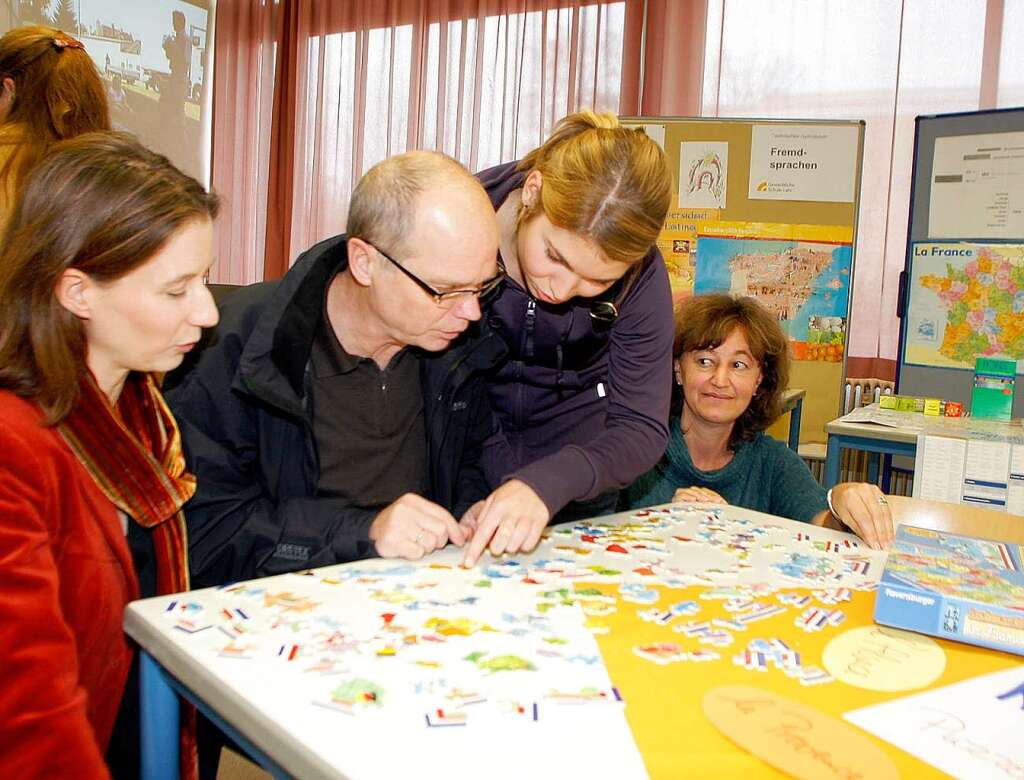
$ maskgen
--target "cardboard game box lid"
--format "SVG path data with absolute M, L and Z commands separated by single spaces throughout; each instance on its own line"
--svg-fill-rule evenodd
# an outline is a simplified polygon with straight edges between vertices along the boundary
M 901 525 L 887 560 L 876 598 L 875 620 L 882 624 L 1024 655 L 1024 550 L 1018 545 Z

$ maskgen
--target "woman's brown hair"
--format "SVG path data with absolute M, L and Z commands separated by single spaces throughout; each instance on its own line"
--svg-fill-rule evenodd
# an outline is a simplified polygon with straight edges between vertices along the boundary
M 650 250 L 661 230 L 671 201 L 671 179 L 663 150 L 641 130 L 621 127 L 614 115 L 584 111 L 563 117 L 543 145 L 529 153 L 518 165 L 518 170 L 528 173 L 536 169 L 543 175 L 540 196 L 532 207 L 520 214 L 520 222 L 526 221 L 540 211 L 557 227 L 571 231 L 595 243 L 610 260 L 632 265 L 638 263 Z
M 57 144 L 27 178 L 8 227 L 5 244 L 0 252 L 0 387 L 39 403 L 51 425 L 68 415 L 77 398 L 80 379 L 86 368 L 86 340 L 82 323 L 59 303 L 54 290 L 64 270 L 75 267 L 100 282 L 114 281 L 147 262 L 181 228 L 194 221 L 215 218 L 219 200 L 191 178 L 126 134 L 93 132 Z
M 736 297 L 725 294 L 697 295 L 684 303 L 677 313 L 673 356 L 677 363 L 686 352 L 717 348 L 738 328 L 742 331 L 762 374 L 762 379 L 748 407 L 734 424 L 729 443 L 732 448 L 741 441 L 750 440 L 773 423 L 781 414 L 781 396 L 788 386 L 791 361 L 788 339 L 776 317 L 757 301 L 749 297 Z M 676 404 L 680 413 L 682 404 Z M 682 400 L 681 391 L 677 400 Z
M 0 192 L 16 192 L 28 170 L 36 163 L 51 144 L 87 132 L 110 130 L 108 101 L 98 70 L 80 42 L 58 29 L 40 26 L 27 26 L 10 30 L 0 40 L 0 81 L 9 78 L 14 82 L 14 98 L 4 122 L 5 125 L 19 125 L 22 132 L 4 142 L 17 145 L 0 172 L 5 189 Z

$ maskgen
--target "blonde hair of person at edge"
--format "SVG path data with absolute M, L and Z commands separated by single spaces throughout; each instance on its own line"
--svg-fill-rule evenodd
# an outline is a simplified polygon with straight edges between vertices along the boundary
M 84 133 L 111 130 L 107 97 L 99 72 L 81 42 L 58 29 L 40 26 L 28 26 L 12 29 L 0 38 L 0 227 L 6 221 L 21 183 L 27 173 L 52 144 Z
M 730 504 L 821 526 L 833 517 L 874 548 L 889 547 L 894 535 L 893 517 L 885 497 L 875 484 L 846 482 L 825 493 L 802 459 L 785 444 L 763 432 L 781 415 L 781 397 L 788 384 L 791 360 L 788 339 L 776 318 L 755 299 L 715 294 L 692 297 L 680 310 L 674 348 L 676 393 L 673 403 L 670 440 L 662 460 L 625 492 L 625 505 L 632 509 L 670 502 Z
M 482 325 L 500 334 L 510 351 L 504 364 L 487 382 L 497 430 L 484 448 L 483 466 L 493 493 L 470 509 L 461 520 L 471 536 L 463 562 L 473 566 L 486 547 L 495 555 L 534 549 L 546 524 L 616 512 L 620 491 L 657 462 L 667 442 L 673 328 L 670 287 L 664 261 L 655 245 L 671 201 L 671 178 L 662 149 L 640 129 L 621 127 L 614 115 L 585 111 L 562 118 L 544 144 L 519 160 L 477 174 L 497 213 L 500 232 L 500 256 L 509 278 L 487 302 Z

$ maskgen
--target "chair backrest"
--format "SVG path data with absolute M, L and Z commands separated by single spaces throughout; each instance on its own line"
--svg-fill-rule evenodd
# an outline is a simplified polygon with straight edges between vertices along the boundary
M 939 502 L 909 497 L 889 496 L 888 498 L 896 523 L 1015 543 L 1024 543 L 1024 517 L 968 505 Z
M 240 288 L 240 285 L 228 284 L 207 284 L 207 287 L 211 294 L 215 302 L 218 306 L 231 294 Z
M 204 330 L 199 342 L 192 351 L 187 354 L 181 365 L 166 375 L 163 379 L 162 389 L 166 393 L 178 386 L 198 362 L 202 353 L 216 338 L 216 328 L 210 328 Z M 227 284 L 207 284 L 207 288 L 210 292 L 216 305 L 220 308 L 227 297 L 243 287 L 239 285 Z

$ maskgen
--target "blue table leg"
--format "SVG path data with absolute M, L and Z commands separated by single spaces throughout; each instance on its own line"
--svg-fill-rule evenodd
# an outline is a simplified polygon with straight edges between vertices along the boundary
M 913 457 L 916 452 L 916 442 L 899 442 L 887 440 L 879 440 L 862 437 L 828 433 L 826 456 L 823 479 L 825 488 L 830 488 L 838 483 L 840 475 L 840 454 L 842 449 L 851 449 L 865 451 L 873 454 L 870 462 L 873 466 L 875 480 L 878 473 L 878 454 L 882 454 L 887 458 L 896 455 Z
M 293 780 L 290 775 L 226 721 L 204 701 L 169 674 L 144 650 L 140 657 L 141 759 L 141 776 L 143 780 L 179 780 L 179 725 L 181 702 L 191 703 L 237 745 L 245 754 L 273 777 L 282 780 Z
M 870 452 L 868 459 L 868 470 L 867 474 L 869 483 L 874 484 L 878 484 L 879 470 L 879 453 L 875 452 Z
M 824 476 L 824 488 L 829 489 L 838 483 L 839 479 L 840 461 L 840 456 L 841 452 L 838 437 L 829 434 L 827 440 L 827 447 L 823 478 Z
M 791 410 L 788 445 L 791 450 L 798 453 L 799 444 L 803 398 L 796 401 L 795 407 Z
M 148 653 L 142 651 L 140 657 L 141 760 L 141 777 L 145 780 L 176 780 L 180 777 L 179 768 L 179 698 L 169 683 L 165 672 Z

